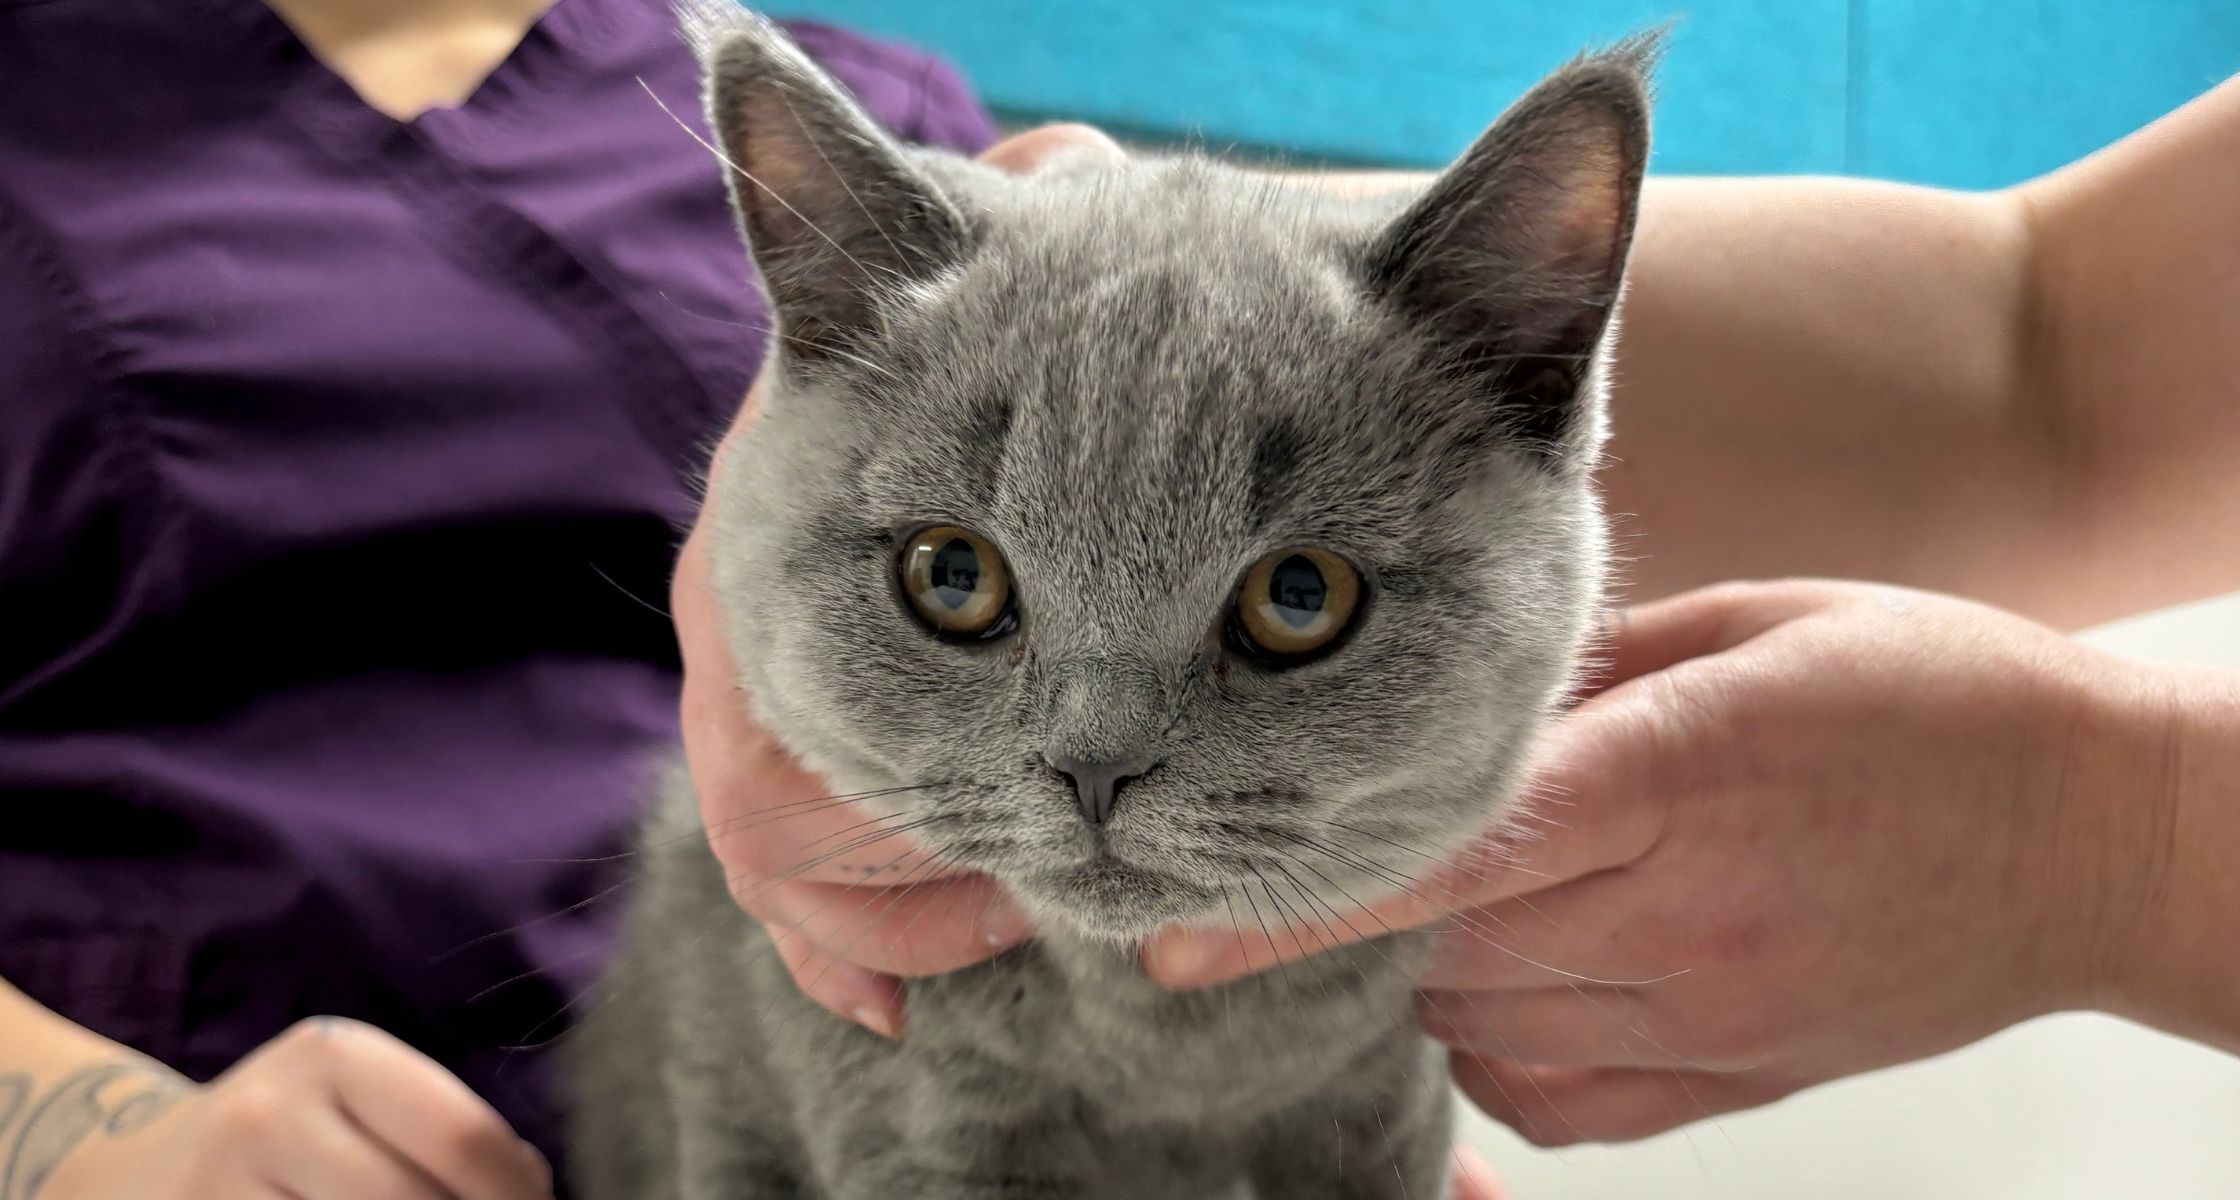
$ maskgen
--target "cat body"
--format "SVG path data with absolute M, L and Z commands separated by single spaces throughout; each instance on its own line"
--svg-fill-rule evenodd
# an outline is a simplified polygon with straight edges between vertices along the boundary
M 1127 952 L 1103 942 L 1055 934 L 968 970 L 910 983 L 908 1036 L 892 1043 L 828 1013 L 800 994 L 757 924 L 736 909 L 697 829 L 697 809 L 680 781 L 665 803 L 616 986 L 576 1043 L 585 1113 L 575 1148 L 586 1200 L 863 1200 L 899 1196 L 946 1200 L 1063 1197 L 1084 1200 L 1208 1200 L 1387 1196 L 1439 1197 L 1449 1141 L 1449 1092 L 1441 1059 L 1414 1026 L 1405 968 L 1417 946 L 1359 945 L 1220 989 L 1172 995 L 1148 981 Z
M 1515 808 L 1524 753 L 1568 685 L 1602 593 L 1606 537 L 1590 474 L 1604 435 L 1602 366 L 1646 151 L 1645 46 L 1579 60 L 1533 91 L 1442 177 L 1418 190 L 1351 200 L 1198 159 L 1063 162 L 1025 177 L 896 147 L 774 29 L 725 6 L 687 15 L 709 73 L 709 114 L 780 330 L 766 407 L 708 496 L 714 586 L 755 717 L 838 793 L 855 794 L 872 838 L 903 829 L 945 863 L 994 876 L 1036 921 L 1038 939 L 989 963 L 908 984 L 908 1033 L 890 1043 L 804 999 L 758 925 L 734 905 L 679 770 L 648 830 L 628 945 L 575 1045 L 579 1168 L 586 1200 L 1231 1200 L 1432 1200 L 1446 1188 L 1450 1101 L 1441 1055 L 1415 1029 L 1409 995 L 1430 934 L 1387 935 L 1203 993 L 1167 994 L 1136 966 L 1141 940 L 1178 921 L 1232 929 L 1249 944 L 1394 890 Z

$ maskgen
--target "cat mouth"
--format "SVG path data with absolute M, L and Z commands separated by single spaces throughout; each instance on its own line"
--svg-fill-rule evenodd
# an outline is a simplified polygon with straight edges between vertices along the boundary
M 1147 931 L 1196 913 L 1219 900 L 1218 892 L 1177 876 L 1124 859 L 1101 846 L 1096 853 L 1070 869 L 1043 874 L 1037 881 L 1036 890 L 1087 924 L 1113 931 Z

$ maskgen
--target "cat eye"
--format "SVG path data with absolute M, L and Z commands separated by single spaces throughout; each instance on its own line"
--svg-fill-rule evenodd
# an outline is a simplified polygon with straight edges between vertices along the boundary
M 1293 546 L 1264 557 L 1247 572 L 1236 598 L 1228 632 L 1234 648 L 1248 655 L 1281 663 L 1302 661 L 1332 646 L 1353 620 L 1361 600 L 1362 582 L 1359 573 L 1343 558 L 1322 549 Z
M 954 640 L 986 640 L 1004 635 L 1015 626 L 1015 608 L 1007 569 L 1001 556 L 984 537 L 957 526 L 933 526 L 909 535 L 902 544 L 899 567 L 902 594 L 914 613 L 938 635 Z

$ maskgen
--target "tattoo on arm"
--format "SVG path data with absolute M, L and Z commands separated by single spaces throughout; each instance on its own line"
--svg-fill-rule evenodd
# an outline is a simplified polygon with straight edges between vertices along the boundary
M 42 1095 L 34 1095 L 33 1080 L 28 1072 L 0 1074 L 0 1200 L 34 1200 L 62 1160 L 90 1139 L 124 1137 L 147 1127 L 192 1089 L 185 1079 L 157 1064 L 141 1059 L 94 1064 L 65 1077 Z

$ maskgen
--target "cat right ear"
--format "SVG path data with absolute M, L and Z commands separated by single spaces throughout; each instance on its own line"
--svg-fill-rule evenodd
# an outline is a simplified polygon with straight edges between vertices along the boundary
M 880 297 L 936 274 L 968 252 L 968 226 L 957 210 L 830 76 L 808 59 L 784 32 L 730 0 L 689 0 L 684 10 L 687 34 L 704 62 L 707 114 L 722 154 L 735 210 L 769 296 L 788 357 L 809 364 L 844 354 L 876 328 Z
M 1589 423 L 1583 410 L 1589 370 L 1617 302 L 1648 151 L 1648 79 L 1662 39 L 1653 34 L 1575 61 L 1541 83 L 1513 106 L 1370 246 L 1363 269 L 1371 292 L 1422 328 L 1487 405 L 1483 416 L 1509 441 L 1556 461 Z

